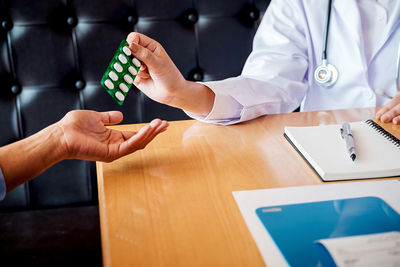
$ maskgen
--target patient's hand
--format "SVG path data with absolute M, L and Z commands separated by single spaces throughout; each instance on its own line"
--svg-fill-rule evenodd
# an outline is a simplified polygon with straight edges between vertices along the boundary
M 105 125 L 109 125 L 116 124 L 122 121 L 123 117 L 122 113 L 117 111 L 103 112 L 98 112 L 86 110 L 76 110 L 68 113 L 59 121 L 43 129 L 35 134 L 0 148 L 0 168 L 3 174 L 6 185 L 7 192 L 28 181 L 41 173 L 53 165 L 65 159 L 77 159 L 109 162 L 143 148 L 154 139 L 156 135 L 166 130 L 168 123 L 157 119 L 142 128 L 137 132 L 108 129 Z
M 103 112 L 98 112 L 86 110 L 76 110 L 66 114 L 64 118 L 57 123 L 58 128 L 62 131 L 61 141 L 61 145 L 64 149 L 66 158 L 73 158 L 78 159 L 109 162 L 136 151 L 142 149 L 160 133 L 167 129 L 168 123 L 159 119 L 155 119 L 149 124 L 140 129 L 138 132 L 130 131 L 120 131 L 106 128 L 105 125 L 110 125 L 120 123 L 123 118 L 122 113 L 117 111 Z

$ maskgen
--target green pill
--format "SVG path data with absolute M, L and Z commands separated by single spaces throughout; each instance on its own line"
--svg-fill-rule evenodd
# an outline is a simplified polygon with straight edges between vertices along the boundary
M 141 62 L 133 56 L 129 48 L 129 45 L 125 39 L 119 46 L 115 54 L 107 68 L 101 80 L 101 84 L 104 89 L 108 92 L 119 105 L 123 104 L 126 96 L 132 86 L 141 65 Z

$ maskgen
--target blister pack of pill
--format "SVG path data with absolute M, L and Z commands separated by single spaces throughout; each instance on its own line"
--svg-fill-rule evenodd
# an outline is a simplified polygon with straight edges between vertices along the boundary
M 122 41 L 110 63 L 101 80 L 101 84 L 106 90 L 114 99 L 121 106 L 124 102 L 127 94 L 132 86 L 141 65 L 141 63 L 138 59 L 133 56 L 129 48 L 129 45 L 126 40 Z

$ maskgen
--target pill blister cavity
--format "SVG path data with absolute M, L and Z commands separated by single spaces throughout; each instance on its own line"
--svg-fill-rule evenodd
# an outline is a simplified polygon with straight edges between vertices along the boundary
M 131 76 L 127 74 L 125 74 L 123 78 L 124 78 L 125 82 L 129 83 L 127 84 L 132 84 L 133 82 L 133 80 Z
M 136 67 L 140 67 L 141 65 L 141 63 L 138 59 L 134 58 L 133 57 L 132 62 Z
M 114 66 L 114 69 L 118 72 L 122 72 L 123 70 L 122 66 L 118 63 L 114 63 L 113 68 Z
M 119 87 L 121 90 L 122 91 L 125 93 L 126 93 L 130 90 L 129 89 L 125 83 L 121 83 L 120 82 Z
M 124 101 L 125 97 L 120 91 L 118 91 L 115 93 L 115 97 L 120 101 Z
M 127 62 L 127 58 L 122 54 L 121 53 L 118 57 L 119 61 L 123 64 L 126 64 Z
M 109 73 L 109 77 L 114 81 L 117 81 L 118 80 L 118 76 L 117 75 L 114 71 L 110 71 Z
M 112 80 L 106 79 L 104 83 L 106 87 L 110 90 L 114 89 L 114 84 L 110 81 Z
M 137 74 L 137 72 L 135 68 L 131 66 L 128 68 L 128 71 L 134 76 L 138 75 Z
M 130 55 L 132 54 L 129 48 L 127 47 L 129 46 L 124 46 L 122 49 L 124 53 L 128 56 L 132 56 Z

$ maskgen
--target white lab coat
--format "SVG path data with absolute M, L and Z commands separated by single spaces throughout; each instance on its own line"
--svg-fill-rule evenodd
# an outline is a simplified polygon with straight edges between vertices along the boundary
M 393 96 L 397 93 L 395 82 L 396 76 L 397 50 L 400 40 L 400 1 L 396 0 L 391 18 L 369 62 L 365 57 L 359 8 L 355 0 L 334 0 L 332 5 L 327 60 L 339 70 L 339 78 L 335 85 L 328 89 L 318 86 L 313 77 L 315 69 L 321 62 L 327 6 L 328 0 L 272 0 L 263 18 L 254 39 L 253 48 L 240 76 L 224 80 L 204 83 L 216 94 L 214 106 L 210 114 L 206 118 L 188 114 L 202 121 L 225 124 L 235 123 L 252 119 L 267 114 L 291 112 L 300 105 L 302 111 L 325 110 L 381 106 L 388 102 L 388 98 L 375 93 L 382 88 L 386 94 Z

